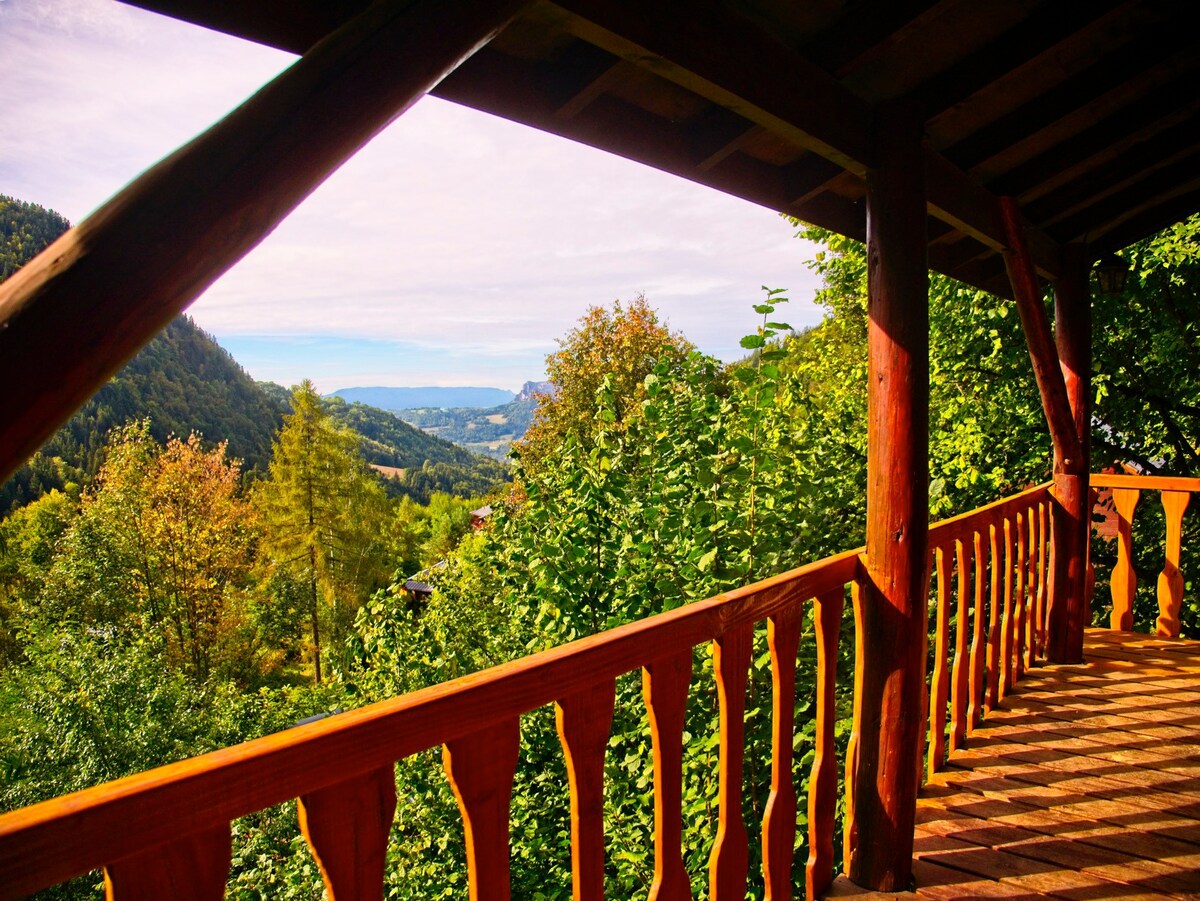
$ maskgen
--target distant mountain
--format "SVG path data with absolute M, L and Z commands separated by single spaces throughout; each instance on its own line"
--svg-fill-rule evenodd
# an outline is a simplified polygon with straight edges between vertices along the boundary
M 162 443 L 170 435 L 186 436 L 195 430 L 211 442 L 227 441 L 229 456 L 244 460 L 245 470 L 264 472 L 269 464 L 274 439 L 290 401 L 290 391 L 276 384 L 255 382 L 229 354 L 187 316 L 177 317 L 88 401 L 8 482 L 0 485 L 0 516 L 52 489 L 85 484 L 98 472 L 109 430 L 133 420 L 150 419 L 152 435 Z M 412 427 L 384 410 L 331 398 L 325 403 L 333 419 L 360 432 L 364 457 L 385 475 L 390 490 L 425 502 L 433 491 L 443 491 L 476 498 L 507 477 L 507 468 Z M 70 227 L 65 219 L 42 207 L 0 196 L 0 282 Z M 437 391 L 484 391 L 492 404 L 506 402 L 514 395 L 494 389 L 431 389 Z
M 442 439 L 452 442 L 470 451 L 500 460 L 506 459 L 512 444 L 522 438 L 529 427 L 537 402 L 534 396 L 521 396 L 504 405 L 487 409 L 471 408 L 447 409 L 414 409 L 398 411 L 397 415 L 406 422 Z
M 358 402 L 382 409 L 394 411 L 424 408 L 492 408 L 508 403 L 515 398 L 513 392 L 494 388 L 466 387 L 359 387 L 336 390 L 332 396 L 340 397 L 350 403 Z
M 516 401 L 534 401 L 538 395 L 553 395 L 556 389 L 553 383 L 549 381 L 526 381 L 515 398 Z

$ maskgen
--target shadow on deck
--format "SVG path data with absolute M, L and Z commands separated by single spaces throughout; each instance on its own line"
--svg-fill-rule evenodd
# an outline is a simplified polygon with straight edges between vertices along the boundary
M 1056 898 L 1086 901 L 1200 897 L 1200 641 L 1168 640 L 1095 629 L 1087 632 L 1084 665 L 1034 669 L 973 736 L 967 749 L 952 753 L 948 766 L 925 786 L 918 803 L 914 868 L 918 898 Z M 827 897 L 915 897 L 864 892 L 840 878 Z

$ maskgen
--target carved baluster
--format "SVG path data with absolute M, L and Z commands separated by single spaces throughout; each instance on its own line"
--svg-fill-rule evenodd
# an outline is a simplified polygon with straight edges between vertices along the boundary
M 744 730 L 746 682 L 751 659 L 753 626 L 743 626 L 719 636 L 714 643 L 714 670 L 717 682 L 720 717 L 719 804 L 718 829 L 709 861 L 710 895 L 713 901 L 745 901 L 749 850 L 742 809 L 743 768 L 745 747 Z
M 982 534 L 977 530 L 973 535 L 974 581 L 974 606 L 969 675 L 970 697 L 967 718 L 967 734 L 972 734 L 982 721 L 985 684 L 986 647 L 985 630 L 985 583 L 987 563 L 986 552 Z
M 1133 605 L 1137 582 L 1132 563 L 1132 519 L 1140 494 L 1139 489 L 1113 489 L 1113 498 L 1118 517 L 1118 558 L 1111 576 L 1112 613 L 1110 619 L 1110 629 L 1120 631 L 1133 631 Z
M 1162 637 L 1179 638 L 1181 624 L 1179 618 L 1183 595 L 1184 581 L 1180 568 L 1182 519 L 1190 499 L 1190 493 L 1185 491 L 1162 491 L 1162 499 L 1166 520 L 1165 567 L 1158 579 L 1157 592 L 1160 613 L 1156 625 L 1156 634 Z
M 1046 653 L 1047 624 L 1046 619 L 1046 608 L 1048 585 L 1048 505 L 1043 501 L 1038 504 L 1038 546 L 1036 612 L 1036 655 L 1044 660 Z
M 817 654 L 816 715 L 816 750 L 809 782 L 808 815 L 809 855 L 806 865 L 806 893 L 808 898 L 815 899 L 823 894 L 832 883 L 834 858 L 833 835 L 837 798 L 836 750 L 835 742 L 837 657 L 842 612 L 844 604 L 844 589 L 838 588 L 815 598 L 814 619 Z M 787 899 L 791 893 L 780 892 L 767 898 Z
M 469 877 L 469 896 L 472 901 L 506 901 L 510 898 L 509 823 L 512 782 L 519 756 L 519 719 L 512 718 L 443 745 L 443 763 L 463 818 Z
M 845 795 L 843 835 L 843 852 L 844 872 L 848 873 L 849 864 L 857 848 L 858 837 L 857 826 L 854 816 L 858 760 L 857 748 L 860 738 L 857 729 L 852 729 L 847 745 L 845 768 Z M 852 585 L 852 606 L 855 624 L 855 669 L 852 724 L 861 724 L 862 674 L 862 662 L 863 608 L 865 589 L 864 583 L 866 564 L 864 557 L 859 555 L 859 574 Z
M 1025 671 L 1025 651 L 1027 620 L 1027 577 L 1028 573 L 1027 560 L 1027 512 L 1020 512 L 1016 519 L 1016 583 L 1014 601 L 1013 675 L 1011 685 L 1015 686 L 1023 676 Z
M 231 858 L 231 833 L 228 824 L 222 827 L 188 836 L 111 863 L 104 869 L 107 901 L 160 901 L 165 898 L 174 901 L 220 901 L 224 898 Z
M 791 897 L 791 878 L 795 839 L 797 802 L 792 769 L 794 729 L 796 659 L 801 629 L 802 609 L 797 604 L 773 615 L 768 620 L 768 641 L 771 657 L 773 692 L 771 789 L 766 806 L 762 829 L 765 901 L 788 901 Z M 831 840 L 833 823 L 828 824 Z
M 395 812 L 396 798 L 394 766 L 390 764 L 374 771 L 301 796 L 298 809 L 301 829 L 319 866 L 330 901 L 381 901 L 388 839 Z
M 1004 597 L 1000 632 L 1001 636 L 999 668 L 999 697 L 1001 701 L 1011 692 L 1014 682 L 1013 643 L 1015 618 L 1013 609 L 1014 595 L 1014 565 L 1013 524 L 1011 518 L 1005 517 L 1003 524 L 1003 564 Z
M 606 681 L 562 699 L 556 704 L 556 723 L 566 762 L 570 789 L 571 809 L 573 901 L 602 901 L 604 894 L 605 847 L 604 842 L 604 760 L 614 711 L 615 682 Z
M 1001 627 L 1001 603 L 1000 584 L 1003 558 L 1000 552 L 999 533 L 996 525 L 992 523 L 989 527 L 989 600 L 987 658 L 987 697 L 985 703 L 985 713 L 995 709 L 999 703 L 999 675 L 1001 667 L 1001 643 L 1000 639 Z
M 949 679 L 948 664 L 949 599 L 952 559 L 941 546 L 936 551 L 937 595 L 935 653 L 928 717 L 928 773 L 930 777 L 941 769 L 945 760 L 946 746 L 945 732 L 947 703 L 949 694 Z
M 681 843 L 682 823 L 682 737 L 692 664 L 692 650 L 648 664 L 643 671 L 643 693 L 649 713 L 653 750 L 655 798 L 655 873 L 649 896 L 650 901 L 674 901 L 692 898 L 689 878 L 683 864 Z
M 968 639 L 970 603 L 971 547 L 960 539 L 956 544 L 957 570 L 957 596 L 955 638 L 955 650 L 951 681 L 951 729 L 949 747 L 952 752 L 964 746 L 967 729 L 968 685 Z

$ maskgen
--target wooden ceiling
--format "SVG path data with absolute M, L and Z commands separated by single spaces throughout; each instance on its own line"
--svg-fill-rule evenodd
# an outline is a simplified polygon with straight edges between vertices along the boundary
M 931 268 L 1007 295 L 996 198 L 1016 197 L 1030 226 L 1030 244 L 1042 275 L 1056 277 L 1062 244 L 1085 243 L 1094 257 L 1126 246 L 1200 209 L 1199 55 L 1188 3 L 1102 0 L 853 0 L 798 3 L 781 0 L 539 0 L 433 90 L 437 95 L 647 164 L 856 238 L 865 235 L 864 172 L 871 164 L 873 112 L 883 103 L 911 103 L 926 121 L 926 160 Z M 368 4 L 361 0 L 279 0 L 250 4 L 235 0 L 136 0 L 140 6 L 300 54 Z

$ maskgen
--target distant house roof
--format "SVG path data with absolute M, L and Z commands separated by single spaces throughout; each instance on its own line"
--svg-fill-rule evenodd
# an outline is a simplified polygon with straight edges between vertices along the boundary
M 471 516 L 476 519 L 484 519 L 492 513 L 492 509 L 491 505 L 485 505 L 475 510 L 471 511 Z
M 434 591 L 433 587 L 426 583 L 409 578 L 403 585 L 404 590 L 411 593 L 421 595 L 431 595 Z

